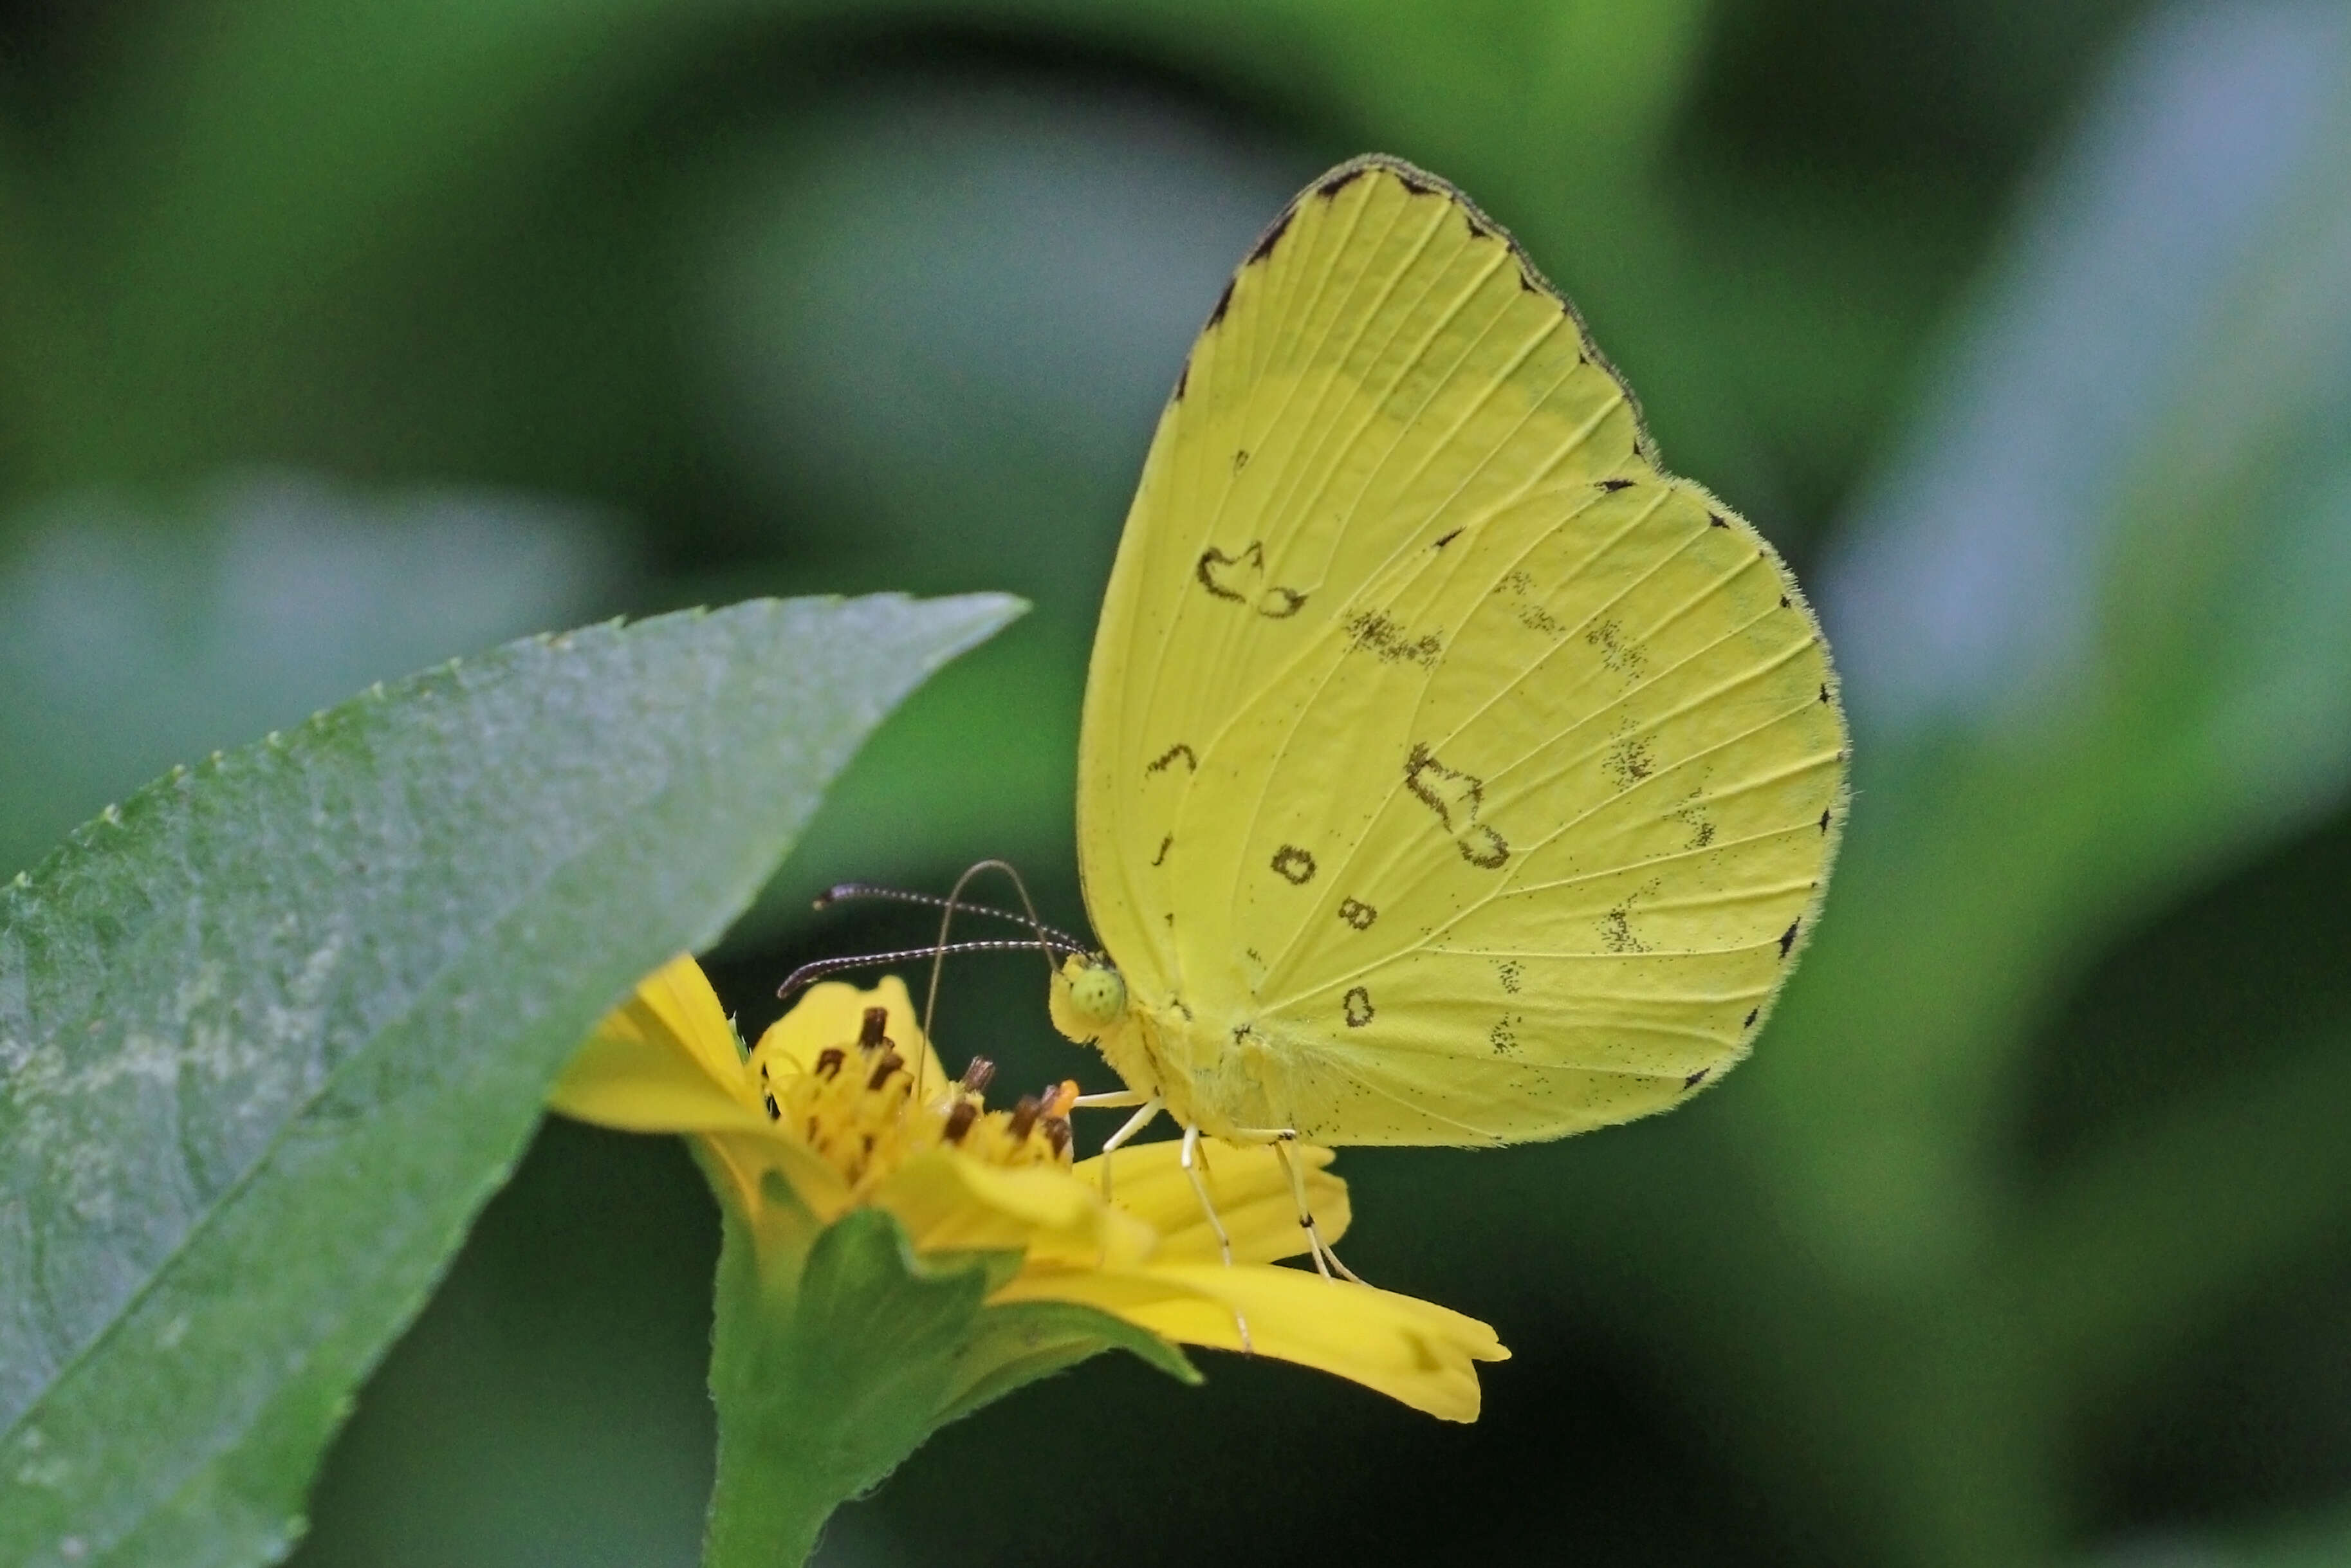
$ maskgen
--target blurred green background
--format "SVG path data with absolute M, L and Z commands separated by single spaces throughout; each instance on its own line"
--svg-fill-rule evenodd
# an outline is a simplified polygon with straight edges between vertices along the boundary
M 2337 5 L 2077 0 L 379 0 L 0 2 L 0 874 L 146 777 L 403 671 L 542 627 L 768 591 L 1010 588 L 1033 615 L 920 695 L 866 755 L 713 973 L 750 1029 L 799 958 L 921 938 L 923 923 L 805 904 L 841 875 L 935 886 L 985 854 L 1019 860 L 1054 919 L 1076 924 L 1069 780 L 1092 612 L 1154 415 L 1223 276 L 1290 193 L 1329 162 L 1378 147 L 1447 174 L 1519 233 L 1639 390 L 1667 459 L 1753 516 L 1814 587 L 1846 676 L 1858 753 L 1853 832 L 1822 935 L 1752 1065 L 1681 1114 L 1540 1149 L 1353 1153 L 1358 1269 L 1493 1322 L 1513 1350 L 1475 1427 L 1444 1427 L 1301 1370 L 1214 1357 L 1199 1393 L 1103 1360 L 951 1428 L 833 1528 L 829 1564 L 1510 1559 L 1598 1564 L 2351 1563 L 2351 13 Z M 703 1362 L 716 1218 L 678 1148 L 553 1124 L 374 1381 L 322 1476 L 303 1568 L 692 1563 L 710 1460 Z M 999 1057 L 1013 1082 L 1100 1071 L 1050 1036 L 1029 967 L 978 959 L 950 973 L 943 1049 Z

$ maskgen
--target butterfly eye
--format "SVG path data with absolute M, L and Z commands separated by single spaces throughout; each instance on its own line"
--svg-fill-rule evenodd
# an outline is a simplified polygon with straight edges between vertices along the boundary
M 1117 1021 L 1126 1009 L 1126 988 L 1118 970 L 1106 964 L 1094 962 L 1071 977 L 1070 996 L 1076 1010 L 1090 1022 L 1105 1026 Z

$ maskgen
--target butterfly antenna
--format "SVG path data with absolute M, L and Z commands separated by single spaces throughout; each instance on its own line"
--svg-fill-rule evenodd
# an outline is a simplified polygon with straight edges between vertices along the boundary
M 883 900 L 942 909 L 948 907 L 949 900 L 939 895 L 862 883 L 843 883 L 830 889 L 815 900 L 812 907 L 822 911 L 837 904 L 872 900 Z M 980 915 L 1029 926 L 1067 951 L 1085 951 L 1088 945 L 1064 931 L 1036 920 L 1033 915 L 1002 910 L 985 904 L 957 902 L 955 906 L 959 912 Z
M 1035 935 L 1035 945 L 1047 964 L 1049 987 L 1055 969 L 1054 955 L 1057 943 L 1065 951 L 1080 950 L 1078 945 L 1047 929 L 1038 916 L 1033 902 L 1017 868 L 1001 859 L 990 859 L 973 863 L 962 873 L 946 898 L 935 902 L 942 910 L 939 936 L 934 955 L 922 1025 L 925 1040 L 933 1038 L 933 1023 L 952 922 L 959 910 L 987 907 L 967 905 L 960 902 L 965 889 L 978 874 L 998 870 L 1009 878 L 1020 901 L 1026 917 L 987 908 L 987 913 L 1025 923 Z M 917 1062 L 915 1101 L 919 1101 L 923 1063 Z M 1004 946 L 1027 946 L 1026 943 L 1007 943 Z
M 935 958 L 945 953 L 1020 952 L 1034 950 L 1036 943 L 1014 938 L 968 941 L 944 946 L 932 946 L 877 954 L 838 956 L 812 961 L 795 969 L 777 989 L 778 998 L 788 998 L 803 988 L 833 974 L 862 967 Z M 1073 953 L 1084 950 L 1074 946 L 1055 946 L 1054 950 Z

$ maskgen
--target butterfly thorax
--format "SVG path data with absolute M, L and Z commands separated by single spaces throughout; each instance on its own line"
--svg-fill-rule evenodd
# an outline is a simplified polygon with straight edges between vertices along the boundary
M 1093 1045 L 1130 1089 L 1161 1097 L 1176 1122 L 1228 1140 L 1283 1128 L 1289 1124 L 1271 1092 L 1279 1053 L 1264 1034 L 1243 1024 L 1224 1027 L 1196 1018 L 1184 1002 L 1131 994 L 1113 968 L 1101 958 L 1075 956 L 1067 961 L 1051 988 L 1050 1010 L 1057 1030 L 1076 1042 Z

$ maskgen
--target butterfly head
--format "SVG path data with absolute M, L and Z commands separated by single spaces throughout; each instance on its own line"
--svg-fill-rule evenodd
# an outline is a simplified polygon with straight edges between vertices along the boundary
M 1127 1013 L 1127 987 L 1118 969 L 1102 957 L 1086 953 L 1068 956 L 1056 977 L 1052 1000 L 1056 1024 L 1066 1036 L 1082 1042 L 1095 1039 L 1117 1026 Z

